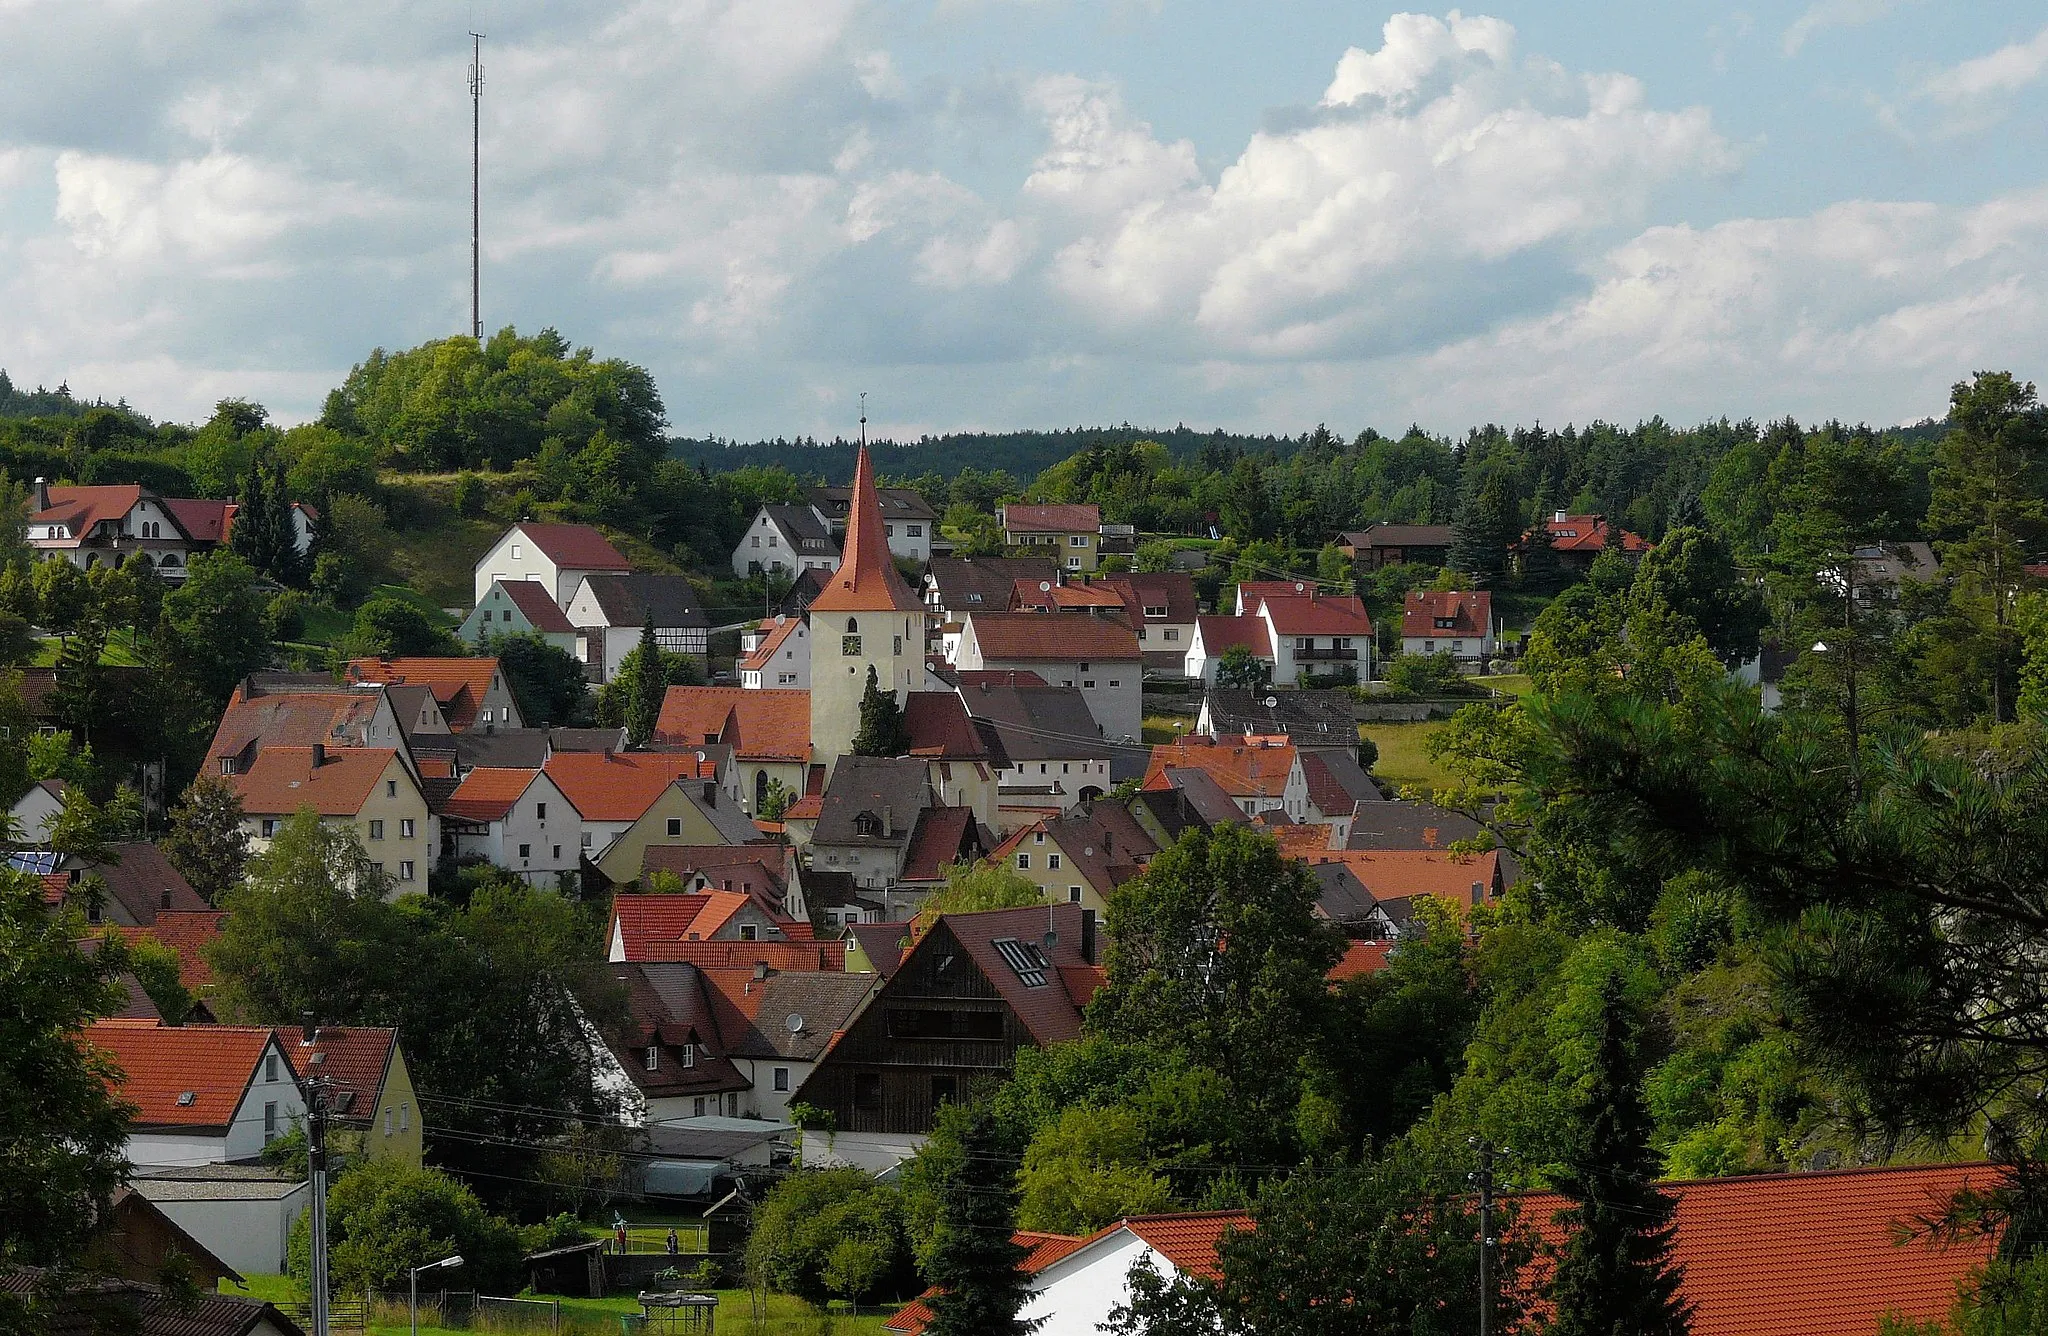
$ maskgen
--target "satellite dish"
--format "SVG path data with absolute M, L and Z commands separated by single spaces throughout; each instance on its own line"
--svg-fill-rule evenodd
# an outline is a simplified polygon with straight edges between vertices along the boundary
M 1296 581 L 1294 588 L 1297 593 L 1304 592 L 1305 590 L 1305 586 L 1303 582 Z
M 1271 709 L 1276 708 L 1278 703 L 1276 696 L 1268 695 L 1263 702 L 1266 708 Z
M 1052 583 L 1045 581 L 1041 581 L 1039 585 L 1041 592 L 1049 592 L 1052 587 Z
M 1049 931 L 1043 935 L 1042 941 L 1043 951 L 1049 956 L 1057 946 L 1059 938 L 1056 931 Z
M 785 1020 L 785 1028 L 792 1034 L 801 1033 L 805 1025 L 804 1017 L 797 1013 L 790 1013 Z

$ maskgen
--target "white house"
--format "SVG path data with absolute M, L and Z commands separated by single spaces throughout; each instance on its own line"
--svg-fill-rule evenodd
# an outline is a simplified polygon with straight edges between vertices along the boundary
M 50 829 L 62 808 L 65 780 L 52 778 L 39 781 L 31 785 L 25 794 L 15 802 L 9 813 L 20 839 L 31 847 L 46 847 L 49 841 Z
M 1226 654 L 1234 647 L 1242 647 L 1265 666 L 1267 683 L 1271 681 L 1274 659 L 1270 627 L 1263 619 L 1251 616 L 1204 616 L 1198 617 L 1184 660 L 1184 675 L 1210 687 L 1217 686 L 1217 670 Z
M 157 1022 L 110 1019 L 87 1026 L 85 1039 L 108 1056 L 122 1074 L 116 1092 L 136 1108 L 125 1154 L 133 1165 L 197 1165 L 254 1161 L 266 1146 L 304 1117 L 307 1107 L 291 1063 L 272 1029 L 213 1025 L 168 1027 Z
M 1142 655 L 1133 629 L 1119 620 L 1088 615 L 991 612 L 969 614 L 964 620 L 954 664 L 962 672 L 1016 670 L 1035 673 L 1051 686 L 1079 688 L 1102 734 L 1111 741 L 1138 741 L 1142 735 Z
M 906 488 L 879 488 L 875 490 L 884 526 L 884 533 L 891 555 L 896 558 L 916 562 L 921 566 L 931 560 L 933 538 L 938 532 L 939 515 L 917 490 Z M 809 494 L 811 510 L 835 537 L 844 533 L 847 526 L 853 488 L 847 485 L 813 487 Z
M 154 1166 L 137 1169 L 129 1185 L 216 1257 L 245 1275 L 277 1275 L 287 1270 L 288 1243 L 294 1225 L 310 1204 L 310 1185 L 305 1179 L 257 1165 L 211 1165 L 194 1167 Z M 245 1336 L 262 1336 L 268 1328 L 252 1328 Z
M 598 666 L 602 681 L 611 682 L 626 656 L 638 646 L 646 622 L 652 617 L 657 645 L 664 651 L 703 657 L 708 653 L 708 623 L 689 580 L 679 575 L 634 574 L 630 575 L 596 574 L 587 577 L 567 605 L 567 615 L 580 637 L 578 655 L 586 664 Z
M 585 578 L 597 574 L 625 575 L 631 572 L 630 562 L 596 529 L 586 525 L 522 522 L 509 528 L 474 566 L 474 602 L 482 604 L 494 583 L 524 580 L 539 581 L 549 590 L 557 605 L 566 608 Z
M 581 843 L 582 822 L 577 810 L 544 771 L 480 766 L 471 769 L 439 808 L 443 855 L 479 858 L 539 886 L 558 885 L 563 875 L 578 872 L 583 851 Z
M 457 636 L 471 646 L 498 635 L 535 635 L 566 652 L 575 654 L 578 647 L 577 630 L 554 599 L 551 589 L 537 580 L 496 581 L 458 629 Z
M 810 569 L 827 575 L 836 570 L 841 555 L 828 523 L 809 506 L 782 504 L 763 505 L 734 549 L 731 562 L 736 577 L 776 573 L 791 577 Z
M 1411 591 L 1406 597 L 1403 610 L 1402 647 L 1404 654 L 1434 654 L 1448 652 L 1464 666 L 1481 665 L 1495 654 L 1500 634 L 1489 591 Z
M 1297 686 L 1305 676 L 1329 676 L 1348 671 L 1358 680 L 1370 679 L 1373 630 L 1371 621 L 1359 597 L 1320 594 L 1310 585 L 1304 594 L 1262 596 L 1253 615 L 1266 623 L 1273 652 L 1273 685 Z
M 1129 1277 L 1134 1266 L 1147 1265 L 1163 1278 L 1172 1279 L 1185 1267 L 1199 1274 L 1213 1274 L 1217 1244 L 1228 1231 L 1251 1229 L 1250 1217 L 1242 1213 L 1215 1212 L 1127 1218 L 1072 1247 L 1047 1250 L 1056 1255 L 1030 1275 L 1030 1296 L 1019 1315 L 1023 1321 L 1039 1321 L 1038 1336 L 1097 1336 L 1115 1309 L 1129 1303 L 1131 1296 Z
M 758 627 L 742 634 L 742 656 L 738 664 L 742 688 L 750 690 L 783 688 L 809 691 L 811 684 L 811 645 L 809 624 L 803 617 L 779 615 L 762 621 Z

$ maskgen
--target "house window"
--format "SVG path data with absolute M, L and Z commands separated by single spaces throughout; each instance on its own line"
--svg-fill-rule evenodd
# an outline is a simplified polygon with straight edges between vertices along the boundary
M 561 857 L 561 847 L 558 843 L 552 846 L 552 858 L 559 861 Z
M 1111 688 L 1116 688 L 1120 687 L 1120 679 L 1110 679 L 1107 685 Z
M 657 1071 L 659 1067 L 659 1049 L 657 1045 L 650 1045 L 644 1050 L 643 1057 L 644 1069 L 650 1072 Z
M 1079 570 L 1082 566 L 1082 558 L 1077 555 L 1068 557 L 1068 569 Z
M 536 818 L 544 823 L 547 818 L 547 804 L 543 801 L 536 803 Z
M 1424 640 L 1424 653 L 1435 653 L 1435 644 L 1433 640 Z
M 1085 679 L 1082 684 L 1085 689 L 1093 689 L 1097 685 L 1095 679 Z
M 1047 863 L 1048 868 L 1052 870 L 1058 870 L 1061 866 L 1061 855 L 1057 853 L 1048 854 Z
M 409 1130 L 409 1116 L 410 1108 L 409 1104 L 400 1104 L 399 1109 L 399 1130 L 403 1132 Z
M 1088 538 L 1084 535 L 1070 535 L 1068 540 L 1070 547 L 1079 548 L 1085 548 L 1088 544 Z
M 906 526 L 906 533 L 908 537 L 916 538 L 924 536 L 924 528 L 922 524 L 910 524 Z
M 1177 642 L 1178 638 L 1178 628 L 1167 628 L 1164 632 L 1164 639 L 1168 642 Z
M 369 822 L 369 839 L 374 840 L 382 840 L 384 836 L 384 821 L 380 819 L 374 819 Z
M 935 1074 L 932 1078 L 932 1106 L 936 1108 L 956 1101 L 958 1092 L 958 1078 L 950 1074 Z
M 786 1092 L 790 1090 L 790 1069 L 786 1067 L 775 1067 L 773 1071 L 773 1089 L 778 1092 Z
M 278 1136 L 278 1104 L 274 1101 L 267 1101 L 264 1106 L 263 1125 L 264 1130 L 263 1134 L 266 1144 Z
M 586 848 L 592 847 L 594 839 L 593 832 L 585 831 L 581 835 L 581 847 Z
M 758 926 L 751 924 L 743 924 L 740 928 L 740 941 L 753 941 L 758 940 Z
M 668 837 L 680 837 L 682 833 L 682 820 L 678 818 L 668 818 L 666 824 L 666 829 Z
M 407 882 L 415 881 L 415 862 L 411 860 L 400 860 L 400 880 Z
M 878 1073 L 866 1073 L 856 1072 L 853 1078 L 853 1103 L 856 1110 L 880 1110 L 883 1106 L 882 1076 Z
M 523 861 L 531 857 L 531 845 L 528 843 L 521 843 L 518 847 L 519 852 L 518 855 Z
M 410 839 L 415 837 L 415 820 L 410 818 L 401 819 L 401 838 Z
M 276 819 L 265 818 L 261 822 L 261 835 L 265 838 L 269 838 L 275 835 L 278 823 Z
M 518 543 L 513 543 L 510 549 L 510 556 L 514 559 L 520 559 L 522 555 L 522 545 Z
M 386 780 L 386 789 L 387 797 L 397 797 L 397 780 Z
M 687 1043 L 681 1046 L 681 1065 L 685 1068 L 693 1068 L 695 1064 L 695 1053 L 696 1045 L 692 1043 Z
M 693 1105 L 693 1115 L 697 1117 L 701 1117 L 705 1116 L 706 1108 L 706 1099 L 703 1097 L 695 1097 Z
M 1076 904 L 1080 903 L 1082 899 L 1083 887 L 1076 885 L 1072 885 L 1068 888 L 1069 892 L 1069 901 Z
M 1028 870 L 1030 867 L 1030 854 L 1021 852 L 1016 855 L 1018 870 Z
M 383 1135 L 387 1137 L 393 1135 L 394 1111 L 387 1107 L 383 1112 Z
M 278 1072 L 278 1059 L 276 1054 L 272 1053 L 265 1056 L 265 1081 L 273 1083 L 279 1079 Z
M 901 655 L 903 651 L 903 638 L 901 635 L 893 637 L 893 653 L 897 655 Z

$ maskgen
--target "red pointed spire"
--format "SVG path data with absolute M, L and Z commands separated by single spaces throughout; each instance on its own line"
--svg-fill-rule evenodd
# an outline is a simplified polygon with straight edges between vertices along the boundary
M 810 606 L 817 611 L 883 611 L 922 612 L 924 607 L 894 567 L 867 448 L 861 446 L 850 501 L 842 562 Z

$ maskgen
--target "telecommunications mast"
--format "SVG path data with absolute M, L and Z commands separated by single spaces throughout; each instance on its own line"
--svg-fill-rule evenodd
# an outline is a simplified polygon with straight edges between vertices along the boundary
M 480 312 L 480 100 L 484 79 L 484 70 L 480 56 L 480 45 L 484 35 L 472 30 L 469 35 L 473 38 L 473 59 L 468 71 L 468 85 L 472 100 L 472 235 L 471 334 L 481 342 L 483 329 Z

